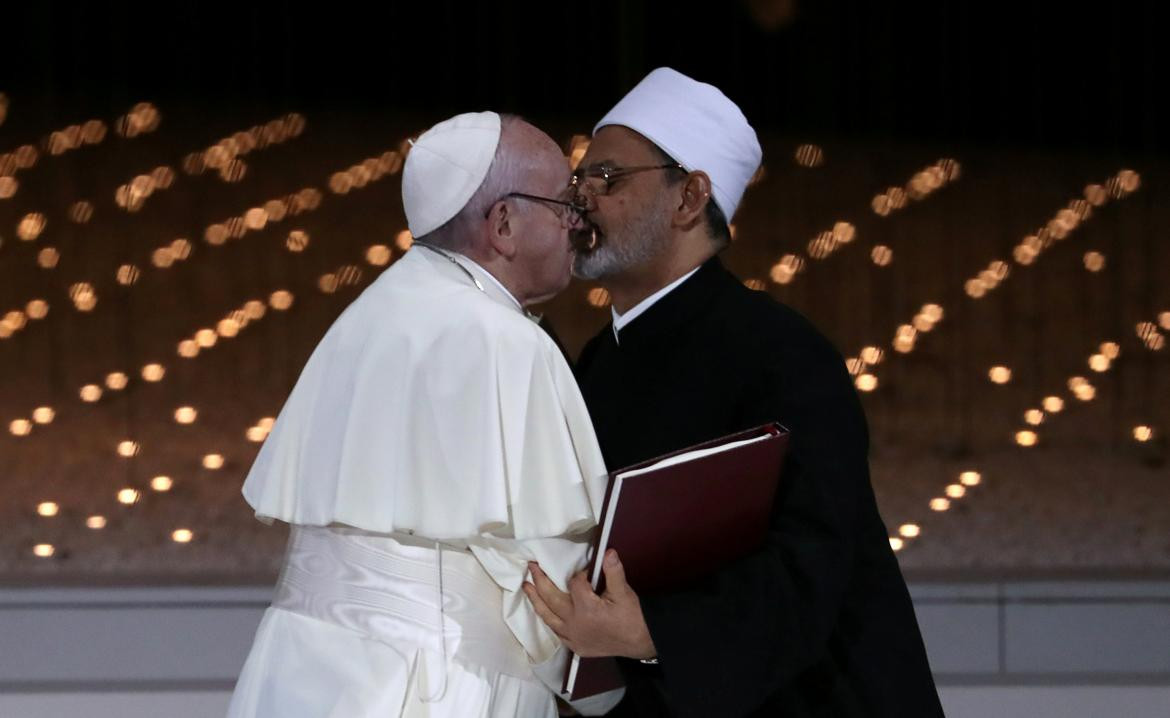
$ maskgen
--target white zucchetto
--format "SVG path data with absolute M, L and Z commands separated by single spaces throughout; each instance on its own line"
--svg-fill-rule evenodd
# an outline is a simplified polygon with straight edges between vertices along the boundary
M 414 237 L 421 237 L 439 228 L 459 213 L 484 181 L 493 160 L 501 135 L 501 118 L 496 112 L 462 113 L 437 124 L 414 140 L 404 166 L 402 178 L 402 199 L 409 230 Z

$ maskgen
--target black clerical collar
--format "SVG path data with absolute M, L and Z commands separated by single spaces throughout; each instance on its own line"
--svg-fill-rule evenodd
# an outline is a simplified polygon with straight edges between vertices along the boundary
M 687 321 L 709 304 L 711 294 L 720 291 L 730 283 L 738 285 L 738 281 L 725 269 L 717 256 L 713 256 L 701 265 L 692 275 L 645 310 L 620 329 L 620 345 L 624 345 L 675 327 Z M 619 341 L 615 333 L 615 342 Z

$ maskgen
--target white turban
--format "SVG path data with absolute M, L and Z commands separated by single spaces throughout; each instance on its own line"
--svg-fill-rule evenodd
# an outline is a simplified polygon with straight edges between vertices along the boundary
M 621 125 L 638 132 L 676 160 L 689 171 L 703 171 L 710 177 L 715 202 L 730 222 L 748 183 L 762 162 L 762 151 L 755 132 L 737 105 L 714 86 L 697 81 L 670 68 L 662 67 L 651 72 L 607 113 L 594 128 L 594 133 L 606 125 Z
M 501 120 L 497 112 L 463 113 L 437 124 L 414 140 L 404 166 L 402 178 L 402 200 L 409 229 L 413 236 L 420 237 L 438 229 L 461 211 L 485 179 L 494 157 L 501 135 Z

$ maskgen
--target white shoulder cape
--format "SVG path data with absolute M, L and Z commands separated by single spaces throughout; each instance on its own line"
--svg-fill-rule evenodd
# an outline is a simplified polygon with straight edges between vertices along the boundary
M 517 539 L 559 536 L 583 532 L 597 523 L 605 486 L 605 468 L 585 405 L 570 370 L 553 341 L 494 286 L 478 290 L 467 275 L 443 257 L 417 247 L 381 275 L 335 322 L 312 354 L 244 483 L 243 494 L 261 519 L 309 525 L 343 524 L 376 532 L 410 532 L 437 540 L 486 535 Z

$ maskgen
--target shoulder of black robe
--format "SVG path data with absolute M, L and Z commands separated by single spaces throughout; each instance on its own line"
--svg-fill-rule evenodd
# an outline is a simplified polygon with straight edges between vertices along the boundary
M 872 492 L 868 472 L 868 435 L 862 409 L 840 353 L 805 317 L 762 292 L 749 290 L 715 258 L 620 331 L 620 344 L 609 325 L 586 345 L 576 370 L 608 466 L 613 469 L 768 421 L 779 421 L 792 431 L 789 457 L 765 548 L 684 591 L 639 597 L 662 662 L 657 670 L 625 662 L 634 714 L 688 715 L 942 715 L 912 606 Z M 648 684 L 661 680 L 661 692 Z
M 573 367 L 573 362 L 555 329 L 552 323 L 546 316 L 542 316 L 537 324 L 552 340 L 570 368 Z

